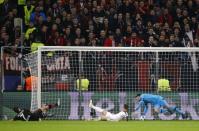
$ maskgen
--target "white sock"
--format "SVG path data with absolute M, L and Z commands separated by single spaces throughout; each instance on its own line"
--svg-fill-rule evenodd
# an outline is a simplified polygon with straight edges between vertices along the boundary
M 97 107 L 93 105 L 90 107 L 92 108 L 96 111 L 101 113 L 105 110 L 99 107 Z

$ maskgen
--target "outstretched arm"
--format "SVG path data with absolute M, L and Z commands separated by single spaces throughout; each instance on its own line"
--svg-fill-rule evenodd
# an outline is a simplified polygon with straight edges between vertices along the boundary
M 148 105 L 147 104 L 143 105 L 145 106 L 144 109 L 143 115 L 145 116 L 148 110 Z
M 140 100 L 136 108 L 135 107 L 135 111 L 139 110 L 144 103 L 145 102 L 141 100 L 141 102 Z

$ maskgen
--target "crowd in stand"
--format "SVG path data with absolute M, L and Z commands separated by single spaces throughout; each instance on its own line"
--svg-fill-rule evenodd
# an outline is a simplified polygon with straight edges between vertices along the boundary
M 199 0 L 25 0 L 0 0 L 0 46 L 30 46 L 38 38 L 44 45 L 53 46 L 116 46 L 139 47 L 181 47 L 192 46 L 199 47 Z M 14 26 L 14 18 L 23 18 L 23 30 L 18 26 Z M 21 31 L 25 34 L 22 40 Z

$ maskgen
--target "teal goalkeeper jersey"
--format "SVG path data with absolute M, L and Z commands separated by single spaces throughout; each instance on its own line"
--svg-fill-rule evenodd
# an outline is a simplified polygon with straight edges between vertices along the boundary
M 163 97 L 158 95 L 148 94 L 143 94 L 139 97 L 141 98 L 140 101 L 143 101 L 145 103 L 149 103 L 154 105 L 159 103 L 159 101 L 163 100 Z
M 135 111 L 139 110 L 141 107 L 142 106 L 144 106 L 144 114 L 143 112 L 144 116 L 148 110 L 148 104 L 157 105 L 161 105 L 164 98 L 162 96 L 150 94 L 142 94 L 140 97 L 139 103 L 138 104 L 136 108 L 135 107 Z

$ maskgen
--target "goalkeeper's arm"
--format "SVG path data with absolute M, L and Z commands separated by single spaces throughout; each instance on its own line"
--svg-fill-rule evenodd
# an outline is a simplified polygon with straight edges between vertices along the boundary
M 135 111 L 139 110 L 140 109 L 143 104 L 144 106 L 144 101 L 140 101 L 135 109 Z
M 144 104 L 144 111 L 140 117 L 140 120 L 144 120 L 145 118 L 145 116 L 148 110 L 148 105 L 146 104 Z
M 145 102 L 141 100 L 138 104 L 136 108 L 135 109 L 134 114 L 137 114 L 135 112 L 139 110 L 141 107 L 142 106 L 144 105 L 144 111 L 140 118 L 140 120 L 144 120 L 145 118 L 145 116 L 148 110 L 148 106 L 149 105 L 145 104 Z
M 144 116 L 145 116 L 148 110 L 148 106 L 149 105 L 145 104 L 143 115 Z

